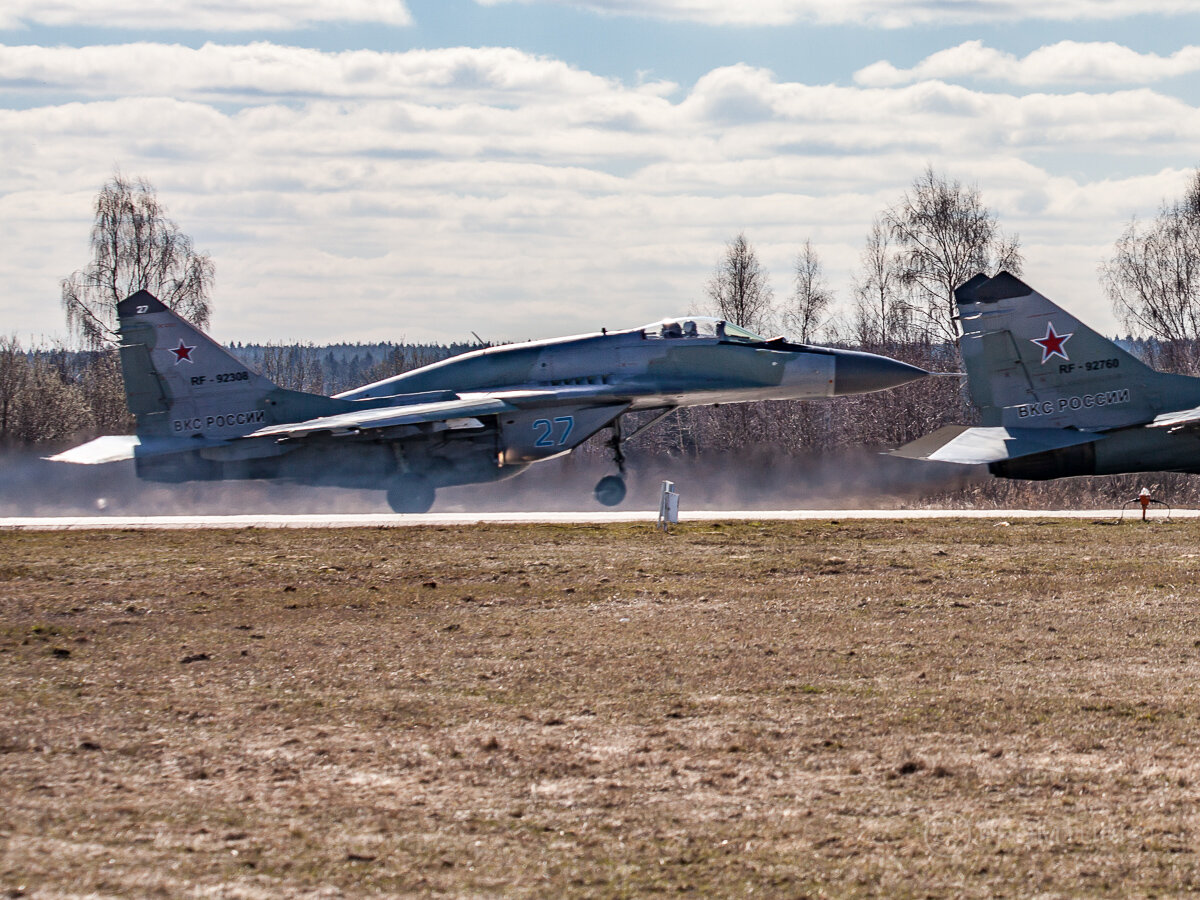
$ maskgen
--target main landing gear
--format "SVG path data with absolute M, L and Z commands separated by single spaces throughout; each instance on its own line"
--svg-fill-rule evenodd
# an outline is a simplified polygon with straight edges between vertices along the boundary
M 395 513 L 423 513 L 428 511 L 434 503 L 436 492 L 434 485 L 424 476 L 407 474 L 398 476 L 389 483 L 386 495 L 388 505 Z

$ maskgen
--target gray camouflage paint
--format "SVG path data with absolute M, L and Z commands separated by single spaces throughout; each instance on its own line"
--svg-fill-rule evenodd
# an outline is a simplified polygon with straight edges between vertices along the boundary
M 730 333 L 714 320 L 688 316 L 667 325 L 500 346 L 475 351 L 331 397 L 285 390 L 253 372 L 145 291 L 119 303 L 122 343 L 121 356 L 130 408 L 137 418 L 137 437 L 130 450 L 143 477 L 172 481 L 223 478 L 283 478 L 306 483 L 381 486 L 396 477 L 419 475 L 436 486 L 506 478 L 529 463 L 566 453 L 630 411 L 719 403 L 820 398 L 887 389 L 927 375 L 921 369 L 873 354 L 798 345 Z M 109 444 L 89 460 L 87 445 L 59 455 L 67 462 L 97 462 L 115 459 Z
M 955 293 L 963 335 L 961 345 L 972 400 L 981 412 L 981 427 L 948 426 L 895 451 L 895 455 L 963 464 L 988 464 L 992 473 L 1002 477 L 1036 479 L 1149 471 L 1200 472 L 1200 379 L 1155 371 L 1013 276 L 1005 272 L 991 278 L 978 274 Z

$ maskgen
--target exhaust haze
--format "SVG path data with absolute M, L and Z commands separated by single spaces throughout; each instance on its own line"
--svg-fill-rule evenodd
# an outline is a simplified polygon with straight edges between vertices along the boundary
M 843 452 L 781 457 L 769 453 L 710 455 L 700 458 L 629 457 L 628 496 L 619 509 L 657 510 L 661 481 L 672 480 L 681 495 L 682 508 L 691 510 L 865 508 L 901 508 L 925 505 L 950 491 L 989 480 L 986 470 L 903 460 L 856 447 Z M 307 486 L 277 481 L 228 481 L 163 484 L 138 480 L 131 461 L 94 466 L 51 463 L 30 452 L 11 451 L 0 456 L 0 516 L 175 515 L 358 513 L 388 512 L 382 491 Z M 534 465 L 517 477 L 501 482 L 439 489 L 434 512 L 586 511 L 604 509 L 591 496 L 596 480 L 615 471 L 610 463 L 593 457 L 574 455 Z

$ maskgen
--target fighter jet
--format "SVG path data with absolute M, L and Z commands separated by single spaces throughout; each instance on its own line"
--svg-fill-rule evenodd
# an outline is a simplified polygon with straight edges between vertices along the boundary
M 686 406 L 765 400 L 821 398 L 883 390 L 926 376 L 922 369 L 874 354 L 793 344 L 782 338 L 769 340 L 719 319 L 687 315 L 636 328 L 479 349 L 330 397 L 284 389 L 256 373 L 145 290 L 119 302 L 120 355 L 129 409 L 136 418 L 136 435 L 105 436 L 49 458 L 60 462 L 94 464 L 133 459 L 140 478 L 163 482 L 228 479 L 281 479 L 305 484 L 384 489 L 393 511 L 424 512 L 433 504 L 437 487 L 503 480 L 535 463 L 566 454 L 604 428 L 612 429 L 609 444 L 617 471 L 598 482 L 593 495 L 602 505 L 617 505 L 626 495 L 623 443 L 671 411 Z M 623 417 L 646 409 L 655 413 L 632 429 L 623 426 Z
M 1200 378 L 1157 372 L 1090 328 L 1006 271 L 990 279 L 979 273 L 954 292 L 962 329 L 961 347 L 971 398 L 982 414 L 981 427 L 948 426 L 891 452 L 902 457 L 966 464 L 987 464 L 992 474 L 1004 478 L 1042 480 L 1062 477 L 1153 471 L 1200 472 Z

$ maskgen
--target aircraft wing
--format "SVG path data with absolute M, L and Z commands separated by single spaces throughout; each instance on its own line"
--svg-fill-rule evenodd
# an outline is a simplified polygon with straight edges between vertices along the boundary
M 497 397 L 489 395 L 469 395 L 460 399 L 402 406 L 377 407 L 302 421 L 271 426 L 247 434 L 244 438 L 275 437 L 303 437 L 314 433 L 353 434 L 368 430 L 384 429 L 404 425 L 473 418 L 482 415 L 494 415 L 517 408 Z
M 605 385 L 573 385 L 512 390 L 489 393 L 465 393 L 454 399 L 397 406 L 375 407 L 290 423 L 269 426 L 239 437 L 225 439 L 141 438 L 131 435 L 105 436 L 47 458 L 53 461 L 80 464 L 99 464 L 155 455 L 217 447 L 257 438 L 301 438 L 318 434 L 340 436 L 421 423 L 457 422 L 466 427 L 480 423 L 471 421 L 476 417 L 524 411 L 531 414 L 540 409 L 568 406 L 596 409 L 586 417 L 606 421 L 611 418 L 613 406 L 612 388 Z
M 1182 426 L 1192 426 L 1200 424 L 1200 407 L 1191 409 L 1181 410 L 1161 414 L 1155 417 L 1147 426 L 1158 428 L 1163 427 L 1174 428 Z
M 1072 429 L 945 426 L 939 430 L 890 452 L 890 455 L 906 458 L 966 464 L 984 464 L 1092 442 L 1102 438 L 1100 434 L 1076 431 Z
M 607 385 L 567 385 L 548 388 L 535 387 L 491 392 L 462 392 L 457 399 L 398 406 L 377 407 L 292 423 L 269 426 L 247 434 L 243 438 L 274 437 L 300 437 L 321 432 L 335 434 L 355 434 L 370 430 L 383 429 L 404 425 L 445 421 L 564 405 L 610 405 L 618 401 L 613 395 L 613 388 Z M 623 389 L 622 397 L 630 393 Z

